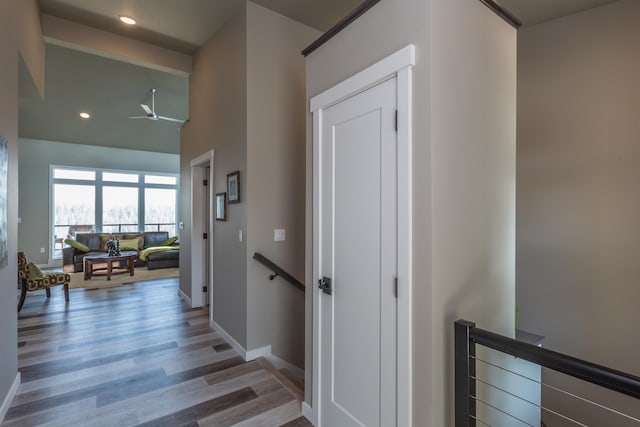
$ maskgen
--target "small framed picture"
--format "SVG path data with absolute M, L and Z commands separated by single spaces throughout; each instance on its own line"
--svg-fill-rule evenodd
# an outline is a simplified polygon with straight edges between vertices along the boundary
M 229 204 L 238 203 L 240 202 L 240 184 L 239 180 L 240 172 L 236 171 L 231 173 L 227 174 L 227 187 L 228 197 L 227 201 Z
M 216 220 L 219 221 L 226 221 L 226 192 L 221 192 L 223 193 L 216 193 Z

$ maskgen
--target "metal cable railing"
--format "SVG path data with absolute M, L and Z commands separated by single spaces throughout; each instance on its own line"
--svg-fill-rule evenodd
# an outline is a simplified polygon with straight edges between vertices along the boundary
M 478 364 L 497 369 L 503 374 L 528 381 L 537 386 L 557 392 L 569 399 L 573 399 L 601 410 L 608 417 L 610 425 L 618 425 L 621 421 L 630 426 L 640 426 L 640 414 L 633 415 L 588 398 L 527 376 L 476 355 L 476 344 L 532 363 L 551 370 L 556 371 L 601 387 L 639 400 L 637 408 L 640 407 L 640 378 L 635 376 L 553 351 L 477 328 L 474 323 L 459 319 L 455 324 L 455 427 L 482 425 L 492 426 L 491 422 L 478 414 L 480 408 L 495 411 L 511 421 L 497 425 L 519 425 L 532 426 L 536 425 L 509 411 L 508 405 L 502 406 L 478 396 L 477 388 L 481 387 L 501 396 L 503 400 L 510 399 L 560 419 L 571 425 L 589 427 L 588 421 L 576 419 L 580 417 L 564 413 L 558 408 L 551 408 L 519 394 L 521 390 L 511 390 L 506 387 L 494 383 L 487 371 L 484 376 L 477 373 Z

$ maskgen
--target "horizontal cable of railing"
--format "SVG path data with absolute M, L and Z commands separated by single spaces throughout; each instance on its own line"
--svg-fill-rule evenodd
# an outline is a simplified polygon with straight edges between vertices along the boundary
M 476 397 L 476 381 L 500 391 L 505 391 L 476 377 L 476 360 L 502 369 L 506 369 L 477 358 L 475 352 L 476 344 L 528 361 L 535 364 L 635 398 L 640 400 L 640 377 L 619 371 L 570 356 L 475 327 L 473 322 L 461 320 L 455 322 L 455 427 L 475 425 L 475 422 L 486 423 L 476 417 L 476 402 L 483 403 Z M 580 397 L 571 395 L 574 397 L 636 422 L 640 420 L 631 416 Z M 552 413 L 571 421 L 577 425 L 585 425 L 546 408 L 539 406 L 541 410 Z M 507 391 L 507 394 L 514 395 Z
M 640 399 L 640 378 L 632 375 L 544 348 L 536 346 L 481 329 L 473 327 L 470 332 L 470 337 L 475 343 L 534 363 L 539 365 L 630 396 Z

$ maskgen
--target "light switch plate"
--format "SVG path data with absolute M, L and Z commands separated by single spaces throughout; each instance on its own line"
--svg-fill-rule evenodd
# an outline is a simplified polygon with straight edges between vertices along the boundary
M 286 237 L 286 230 L 284 229 L 274 229 L 274 241 L 285 241 Z

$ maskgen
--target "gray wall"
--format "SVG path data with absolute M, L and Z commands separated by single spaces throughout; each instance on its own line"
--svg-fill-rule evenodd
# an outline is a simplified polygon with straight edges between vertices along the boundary
M 0 2 L 0 65 L 0 116 L 0 135 L 9 141 L 9 165 L 7 210 L 8 214 L 8 242 L 8 265 L 0 270 L 0 346 L 0 405 L 2 405 L 15 379 L 17 372 L 17 317 L 16 313 L 17 301 L 16 297 L 17 279 L 17 222 L 18 200 L 18 163 L 17 159 L 18 127 L 18 75 L 17 4 L 16 0 Z
M 521 30 L 518 43 L 517 256 L 517 298 L 520 327 L 545 335 L 547 347 L 640 376 L 640 344 L 634 331 L 638 322 L 638 302 L 640 298 L 638 251 L 638 232 L 640 225 L 639 161 L 640 107 L 640 3 L 635 0 L 624 0 L 595 9 Z M 597 425 L 606 425 L 587 407 L 574 408 L 574 402 L 544 393 L 544 403 L 573 411 Z M 631 409 L 635 404 L 635 415 L 640 416 L 637 402 L 619 401 L 617 405 Z M 566 382 L 545 372 L 545 380 L 552 381 Z M 589 393 L 582 384 L 572 386 Z
M 268 281 L 269 271 L 252 259 L 254 252 L 261 252 L 301 279 L 304 271 L 304 178 L 305 102 L 304 59 L 298 52 L 319 35 L 317 31 L 250 2 L 245 2 L 241 10 L 196 53 L 190 84 L 190 101 L 191 121 L 183 128 L 181 144 L 182 219 L 185 223 L 183 243 L 186 247 L 185 258 L 190 258 L 190 161 L 209 150 L 214 149 L 214 192 L 226 192 L 226 173 L 240 170 L 241 203 L 227 205 L 227 221 L 215 221 L 213 232 L 213 319 L 248 351 L 270 345 L 274 354 L 298 366 L 304 366 L 304 299 L 299 291 L 280 279 Z M 181 271 L 181 290 L 190 295 L 190 271 Z M 273 242 L 274 228 L 286 228 L 286 242 Z M 243 243 L 238 240 L 238 231 L 243 230 Z
M 19 215 L 21 222 L 18 227 L 19 249 L 25 252 L 30 260 L 37 264 L 47 264 L 50 256 L 50 221 L 49 217 L 50 199 L 50 165 L 89 167 L 110 169 L 152 172 L 179 173 L 179 158 L 178 154 L 156 153 L 133 150 L 27 139 L 20 138 L 19 143 L 19 192 L 20 196 Z M 40 247 L 46 247 L 47 254 L 39 254 Z
M 227 222 L 215 221 L 212 233 L 213 241 L 213 304 L 214 320 L 246 348 L 247 340 L 247 299 L 246 292 L 247 274 L 246 239 L 239 243 L 238 230 L 247 231 L 247 156 L 246 152 L 247 130 L 247 81 L 246 4 L 195 54 L 190 82 L 189 110 L 191 115 L 190 121 L 181 131 L 181 219 L 185 225 L 183 233 L 185 237 L 182 241 L 181 259 L 190 260 L 191 228 L 190 214 L 191 210 L 190 186 L 191 182 L 190 161 L 209 150 L 214 149 L 214 192 L 226 192 L 226 174 L 239 169 L 241 203 L 227 205 Z M 191 275 L 189 269 L 181 269 L 181 291 L 191 295 Z
M 453 424 L 452 324 L 457 318 L 464 317 L 477 322 L 479 326 L 509 335 L 514 334 L 515 252 L 515 146 L 516 32 L 481 3 L 467 0 L 397 0 L 381 2 L 307 58 L 307 95 L 312 97 L 410 43 L 416 44 L 417 65 L 414 69 L 413 90 L 413 373 L 413 422 L 415 426 L 440 426 Z M 308 136 L 307 156 L 307 235 L 311 237 L 311 142 Z M 311 284 L 311 238 L 307 242 L 307 285 Z M 307 300 L 307 336 L 311 338 L 311 296 Z M 307 374 L 305 399 L 310 402 L 311 378 Z M 308 341 L 306 366 L 311 366 L 311 345 Z
M 305 112 L 305 59 L 299 52 L 321 34 L 318 31 L 250 2 L 247 11 L 247 97 L 247 157 L 248 207 L 247 242 L 248 350 L 271 344 L 274 354 L 300 367 L 304 367 L 304 294 L 280 277 L 271 282 L 268 277 L 272 272 L 251 258 L 255 252 L 260 252 L 300 280 L 304 280 Z M 286 229 L 286 241 L 274 242 L 274 228 Z
M 37 6 L 35 0 L 18 1 L 14 0 L 0 1 L 0 70 L 0 136 L 8 140 L 7 215 L 7 237 L 8 265 L 0 269 L 0 343 L 0 406 L 6 410 L 8 393 L 17 377 L 17 332 L 16 295 L 18 228 L 18 87 L 29 88 L 31 96 L 41 96 L 44 85 L 42 70 L 44 69 L 43 45 Z

